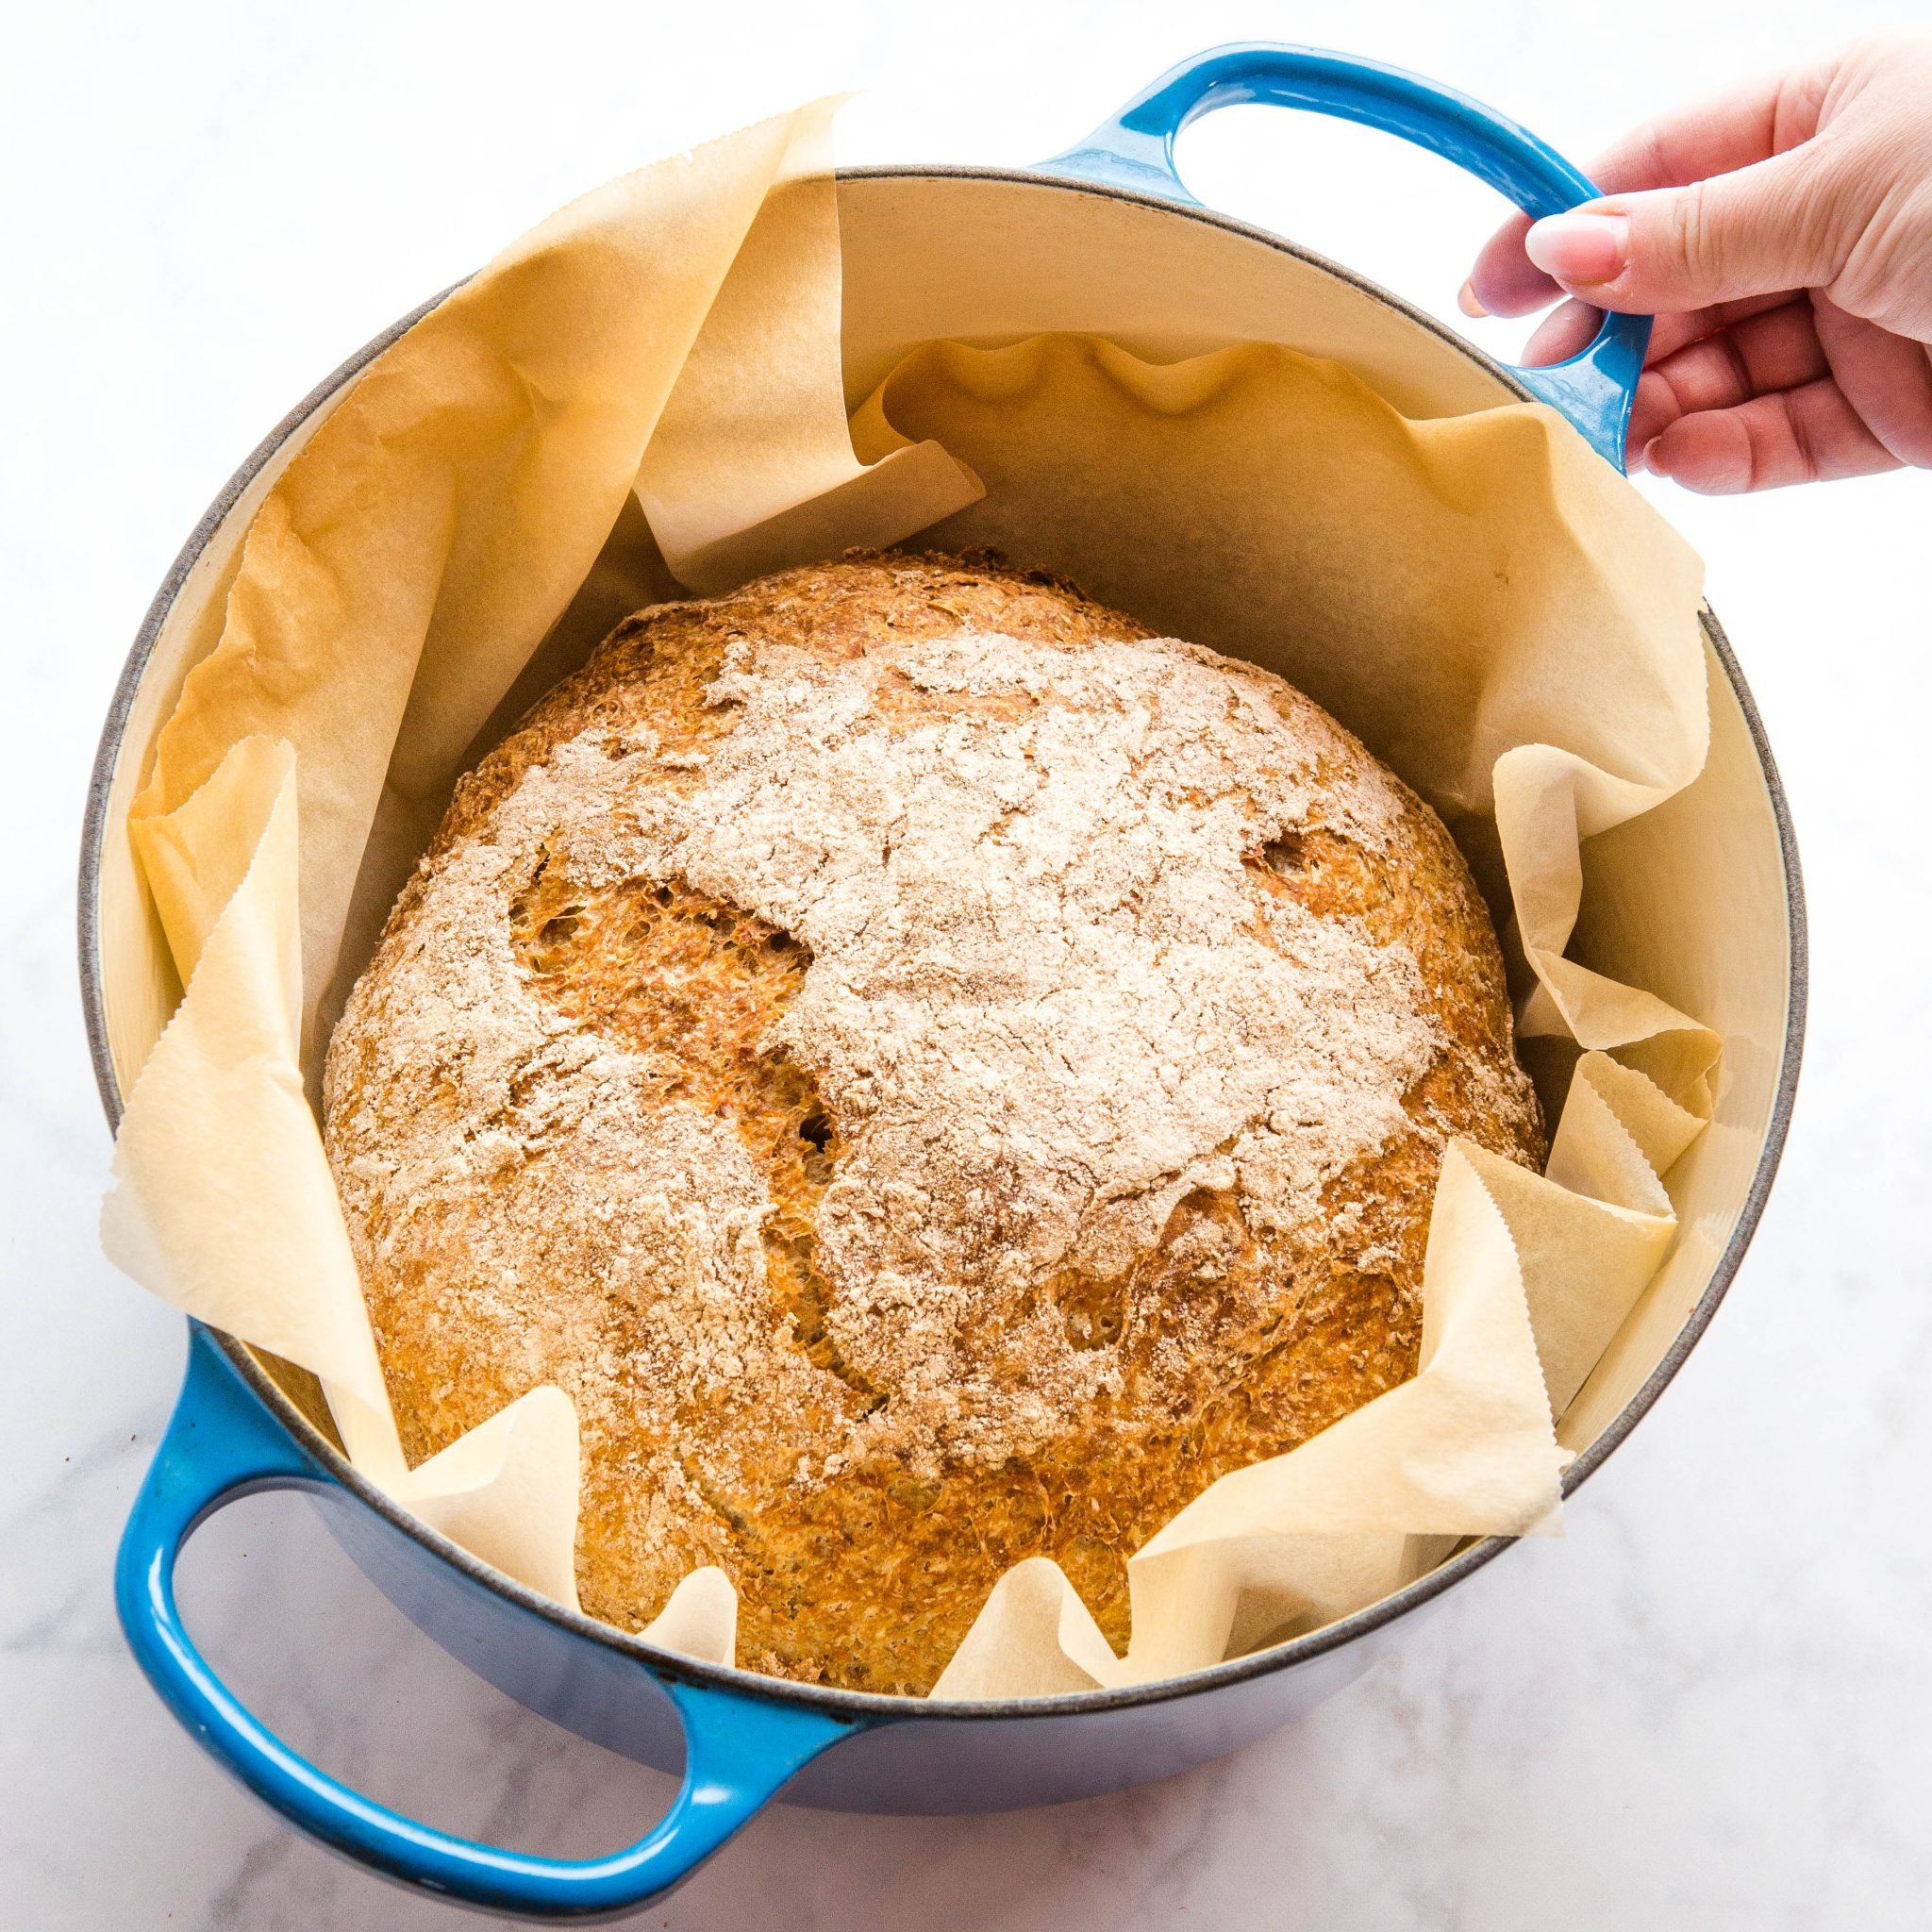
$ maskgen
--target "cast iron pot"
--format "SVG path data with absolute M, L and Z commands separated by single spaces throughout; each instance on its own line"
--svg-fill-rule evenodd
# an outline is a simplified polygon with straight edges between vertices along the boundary
M 192 1323 L 185 1387 L 124 1535 L 115 1585 L 127 1641 L 158 1692 L 215 1759 L 306 1833 L 390 1878 L 502 1914 L 586 1921 L 626 1913 L 668 1891 L 782 1789 L 790 1802 L 838 1809 L 938 1814 L 1067 1801 L 1170 1774 L 1257 1739 L 1363 1671 L 1398 1624 L 1495 1558 L 1505 1540 L 1477 1541 L 1400 1592 L 1327 1628 L 1184 1677 L 1122 1690 L 993 1703 L 921 1702 L 794 1684 L 682 1658 L 541 1598 L 468 1555 L 387 1499 L 337 1453 L 299 1376 Z M 1174 138 L 1193 117 L 1232 102 L 1264 101 L 1361 121 L 1453 158 L 1539 217 L 1592 197 L 1591 183 L 1527 131 L 1462 95 L 1379 64 L 1308 49 L 1251 43 L 1210 51 L 1177 66 L 1075 148 L 1031 172 L 881 168 L 840 176 L 849 381 L 861 396 L 911 344 L 935 337 L 1011 340 L 1043 329 L 1091 328 L 1160 358 L 1256 338 L 1345 359 L 1409 415 L 1444 415 L 1529 397 L 1555 405 L 1605 459 L 1618 465 L 1649 320 L 1611 316 L 1584 353 L 1557 369 L 1508 369 L 1337 265 L 1195 205 L 1173 169 Z M 667 1817 L 627 1850 L 583 1861 L 550 1859 L 473 1842 L 408 1820 L 341 1785 L 283 1744 L 230 1695 L 183 1629 L 172 1578 L 185 1539 L 226 1501 L 266 1488 L 309 1491 L 358 1564 L 434 1641 L 525 1705 L 606 1747 L 685 1776 Z M 1706 774 L 1665 808 L 1590 842 L 1587 914 L 1574 949 L 1607 972 L 1639 946 L 1652 989 L 1719 1029 L 1726 1043 L 1715 1120 L 1669 1176 L 1681 1231 L 1666 1265 L 1564 1421 L 1573 1494 L 1647 1411 L 1711 1319 L 1757 1222 L 1785 1136 L 1802 1040 L 1805 933 L 1797 860 L 1783 793 L 1736 659 L 1707 611 L 1713 738 Z M 127 661 L 101 741 L 86 822 L 80 882 L 81 972 L 94 1062 L 109 1120 L 166 1014 L 169 989 L 134 982 L 115 937 L 144 913 L 125 832 L 126 808 L 248 517 L 309 430 L 413 315 L 344 364 L 268 437 L 201 521 L 156 599 Z

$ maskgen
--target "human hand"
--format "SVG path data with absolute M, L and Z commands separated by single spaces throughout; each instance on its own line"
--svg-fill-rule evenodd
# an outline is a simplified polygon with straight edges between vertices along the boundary
M 1701 491 L 1722 494 L 1932 463 L 1932 39 L 1874 39 L 1648 124 L 1623 139 L 1586 171 L 1606 192 L 1581 208 L 1534 224 L 1519 215 L 1491 238 L 1461 294 L 1465 313 L 1519 316 L 1571 297 L 1537 329 L 1524 357 L 1530 364 L 1561 361 L 1586 346 L 1606 308 L 1657 316 L 1632 414 L 1627 460 Z

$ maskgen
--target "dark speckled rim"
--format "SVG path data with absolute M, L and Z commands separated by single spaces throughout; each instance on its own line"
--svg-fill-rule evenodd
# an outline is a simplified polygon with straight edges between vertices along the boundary
M 729 1667 L 707 1665 L 650 1644 L 541 1597 L 474 1557 L 394 1503 L 354 1469 L 306 1420 L 240 1342 L 220 1336 L 222 1349 L 261 1401 L 351 1494 L 438 1557 L 541 1619 L 634 1659 L 657 1675 L 864 1721 L 941 1719 L 970 1723 L 1089 1714 L 1178 1699 L 1302 1665 L 1388 1626 L 1462 1582 L 1508 1547 L 1512 1538 L 1483 1538 L 1402 1590 L 1357 1613 L 1288 1642 L 1183 1676 L 1120 1690 L 988 1702 L 920 1700 L 792 1683 Z M 1746 721 L 1774 813 L 1786 882 L 1791 975 L 1786 1032 L 1772 1115 L 1750 1190 L 1703 1293 L 1655 1371 L 1561 1480 L 1566 1500 L 1596 1472 L 1650 1410 L 1702 1337 L 1734 1279 L 1762 1213 L 1787 1138 L 1802 1057 L 1808 979 L 1807 923 L 1797 847 L 1786 795 L 1754 701 L 1727 640 L 1707 607 L 1703 625 Z M 104 1109 L 117 1127 L 124 1102 L 107 1038 L 97 904 L 108 796 L 131 707 L 159 632 L 191 570 L 241 495 L 286 440 L 327 399 L 443 299 L 446 290 L 357 352 L 296 406 L 254 451 L 195 526 L 146 614 L 120 677 L 102 732 L 87 800 L 79 869 L 79 963 L 88 1035 Z M 1510 371 L 1434 318 L 1327 258 L 1231 217 L 1121 190 L 1023 171 L 942 167 L 877 167 L 841 171 L 841 178 L 977 179 L 1124 201 L 1236 234 L 1309 264 L 1403 314 L 1527 402 L 1538 400 Z

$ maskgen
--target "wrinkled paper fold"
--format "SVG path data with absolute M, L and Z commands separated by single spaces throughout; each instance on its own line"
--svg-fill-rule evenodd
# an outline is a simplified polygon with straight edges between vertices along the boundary
M 1430 1220 L 1419 1374 L 1290 1453 L 1226 1474 L 1168 1523 L 1131 1561 L 1132 1644 L 1118 1658 L 1056 1565 L 1033 1558 L 1003 1577 L 937 1687 L 947 1697 L 1048 1694 L 1177 1674 L 1345 1615 L 1407 1580 L 1458 1537 L 1554 1527 L 1562 1458 L 1553 1428 L 1659 1264 L 1676 1226 L 1660 1177 L 1708 1119 L 1716 1038 L 1659 1000 L 1565 957 L 1584 893 L 1580 841 L 1673 796 L 1702 769 L 1707 737 L 1696 558 L 1563 422 L 1538 405 L 1411 422 L 1344 369 L 1264 343 L 1155 365 L 1094 337 L 1053 336 L 995 349 L 939 341 L 912 350 L 847 423 L 841 383 L 837 208 L 824 103 L 624 178 L 549 219 L 424 319 L 360 375 L 270 491 L 248 529 L 216 644 L 190 673 L 129 823 L 184 995 L 129 1094 L 103 1228 L 110 1256 L 176 1307 L 315 1373 L 357 1467 L 453 1540 L 528 1585 L 572 1606 L 579 1446 L 570 1399 L 538 1387 L 415 1470 L 407 1468 L 308 1091 L 335 1009 L 485 727 L 541 645 L 573 633 L 619 538 L 649 547 L 648 569 L 703 593 L 856 544 L 993 545 L 1173 633 L 1277 670 L 1337 714 L 1446 816 L 1507 921 L 1525 982 L 1521 1030 L 1566 1042 L 1574 1060 L 1545 1176 L 1458 1141 L 1446 1153 Z M 730 1660 L 738 1606 L 728 1576 L 710 1567 L 689 1575 L 644 1634 L 688 1655 Z

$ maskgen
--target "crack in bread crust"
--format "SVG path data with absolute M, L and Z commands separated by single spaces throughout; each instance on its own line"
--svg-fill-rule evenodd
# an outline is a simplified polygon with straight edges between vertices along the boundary
M 1126 1637 L 1125 1557 L 1220 1474 L 1289 1448 L 1414 1372 L 1423 1252 L 1437 1165 L 1451 1134 L 1538 1164 L 1541 1124 L 1514 1050 L 1495 935 L 1441 822 L 1328 717 L 1276 677 L 1140 627 L 1050 578 L 977 559 L 855 557 L 630 619 L 465 780 L 337 1028 L 325 1077 L 327 1140 L 407 1448 L 426 1456 L 537 1382 L 558 1381 L 576 1401 L 586 1450 L 577 1571 L 587 1610 L 636 1628 L 695 1564 L 720 1562 L 741 1591 L 741 1660 L 777 1674 L 914 1694 L 928 1689 L 1000 1573 L 1028 1555 L 1055 1557 L 1117 1644 Z
M 802 985 L 812 956 L 791 935 L 676 878 L 658 885 L 635 876 L 600 890 L 582 890 L 546 867 L 508 909 L 512 946 L 538 997 L 576 1022 L 654 1058 L 655 1092 L 661 1105 L 687 1104 L 732 1121 L 764 1179 L 773 1205 L 761 1229 L 767 1281 L 778 1312 L 815 1365 L 841 1377 L 874 1407 L 887 1399 L 843 1360 L 825 1326 L 832 1291 L 816 1265 L 815 1228 L 819 1202 L 837 1166 L 839 1135 L 810 1073 L 769 1042 L 774 1026 Z

